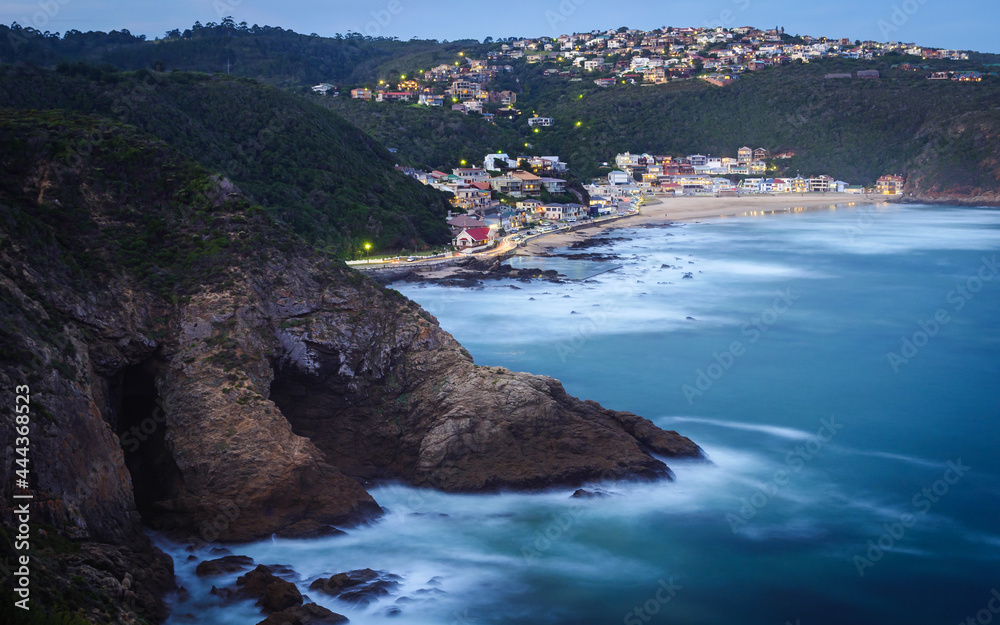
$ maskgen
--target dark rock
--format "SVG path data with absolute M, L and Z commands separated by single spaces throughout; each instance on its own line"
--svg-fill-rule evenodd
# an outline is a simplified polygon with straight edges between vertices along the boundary
M 573 498 L 597 498 L 606 497 L 608 494 L 600 491 L 590 491 L 583 489 L 578 489 L 570 496 Z
M 337 595 L 345 589 L 357 586 L 377 579 L 379 575 L 376 571 L 369 569 L 361 569 L 333 575 L 329 578 L 321 578 L 314 581 L 309 585 L 309 590 L 317 590 L 333 596 Z
M 291 581 L 299 578 L 299 575 L 294 570 L 291 565 L 275 564 L 268 565 L 264 567 L 272 574 L 288 581 Z
M 301 605 L 303 601 L 301 594 L 293 583 L 284 580 L 274 575 L 263 564 L 237 579 L 238 595 L 247 598 L 257 598 L 257 604 L 266 612 L 276 612 Z
M 334 575 L 329 578 L 321 578 L 314 581 L 310 584 L 309 589 L 337 597 L 345 601 L 366 605 L 379 597 L 387 595 L 398 586 L 399 576 L 382 571 L 375 571 L 371 569 L 360 569 Z
M 264 620 L 259 622 L 258 625 L 337 625 L 349 622 L 347 617 L 333 612 L 328 609 L 313 603 L 307 603 L 301 606 L 292 607 L 281 611 L 272 613 Z
M 366 606 L 378 598 L 389 595 L 391 591 L 398 587 L 398 581 L 379 580 L 341 593 L 338 598 L 342 600 Z
M 237 592 L 232 589 L 224 587 L 220 588 L 213 585 L 210 591 L 210 594 L 218 597 L 224 601 L 232 601 L 238 598 Z
M 201 562 L 196 568 L 196 574 L 200 577 L 212 576 L 246 570 L 248 568 L 254 565 L 253 559 L 249 557 L 240 555 L 230 555 L 220 558 Z
M 432 587 L 433 588 L 422 588 L 415 591 L 414 594 L 421 595 L 443 595 L 448 593 L 440 589 Z

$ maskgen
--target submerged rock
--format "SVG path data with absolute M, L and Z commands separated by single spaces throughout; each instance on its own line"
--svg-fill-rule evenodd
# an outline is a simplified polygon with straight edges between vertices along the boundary
M 301 606 L 292 607 L 281 611 L 272 613 L 264 620 L 259 622 L 258 625 L 337 625 L 349 622 L 347 617 L 333 612 L 328 609 L 313 603 L 308 603 Z
M 256 598 L 259 606 L 266 612 L 277 612 L 302 605 L 303 599 L 295 584 L 284 580 L 274 575 L 263 565 L 259 565 L 256 569 L 237 579 L 237 584 L 240 588 L 236 592 L 237 596 L 245 598 Z
M 338 598 L 342 600 L 363 605 L 367 605 L 376 599 L 388 595 L 398 587 L 399 576 L 382 571 L 375 571 L 371 569 L 361 569 L 333 575 L 329 578 L 320 578 L 310 584 L 309 589 L 327 594 Z
M 212 576 L 244 570 L 254 565 L 253 559 L 247 556 L 237 555 L 230 555 L 217 559 L 204 561 L 198 564 L 195 573 L 200 577 Z

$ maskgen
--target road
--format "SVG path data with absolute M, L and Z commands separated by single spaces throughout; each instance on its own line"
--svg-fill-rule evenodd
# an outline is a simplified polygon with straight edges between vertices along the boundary
M 522 242 L 554 233 L 568 230 L 575 226 L 600 224 L 606 221 L 620 219 L 616 215 L 572 224 L 557 225 L 552 231 L 540 232 L 530 236 L 520 233 L 511 234 L 502 238 L 495 247 L 471 254 L 455 254 L 446 256 L 424 257 L 416 257 L 416 261 L 408 261 L 403 257 L 369 262 L 361 261 L 348 262 L 350 266 L 361 270 L 376 269 L 403 264 L 415 266 L 425 266 L 451 262 L 457 257 L 466 258 L 492 258 L 504 255 L 516 249 Z M 513 241 L 517 237 L 522 237 L 523 241 Z

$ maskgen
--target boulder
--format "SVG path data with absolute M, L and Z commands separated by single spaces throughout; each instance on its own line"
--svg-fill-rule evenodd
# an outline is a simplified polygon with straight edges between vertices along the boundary
M 196 574 L 200 577 L 212 576 L 245 570 L 254 564 L 253 559 L 247 556 L 235 555 L 229 555 L 217 559 L 202 561 L 196 568 Z

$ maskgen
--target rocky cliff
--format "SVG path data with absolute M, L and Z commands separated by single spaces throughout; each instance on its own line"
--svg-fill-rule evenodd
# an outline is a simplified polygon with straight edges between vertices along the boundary
M 685 437 L 658 429 L 646 419 L 569 396 L 555 379 L 476 365 L 468 353 L 418 305 L 316 252 L 250 202 L 228 181 L 211 175 L 152 138 L 96 118 L 48 113 L 0 111 L 0 403 L 13 407 L 15 385 L 30 385 L 32 399 L 30 442 L 33 527 L 42 547 L 37 561 L 45 605 L 85 611 L 88 621 L 124 621 L 136 615 L 155 621 L 163 617 L 162 595 L 173 585 L 170 562 L 143 536 L 142 523 L 189 542 L 250 540 L 273 534 L 309 536 L 378 516 L 381 509 L 363 487 L 370 480 L 387 478 L 453 491 L 572 485 L 595 479 L 669 477 L 661 457 L 699 457 L 700 449 Z M 14 432 L 9 422 L 0 432 L 1 496 L 5 524 L 11 521 Z M 4 554 L 11 552 L 9 536 L 2 536 Z
M 925 126 L 917 136 L 924 144 L 923 151 L 906 167 L 907 179 L 904 189 L 904 197 L 907 201 L 984 206 L 1000 206 L 1000 109 L 957 115 L 947 123 Z

